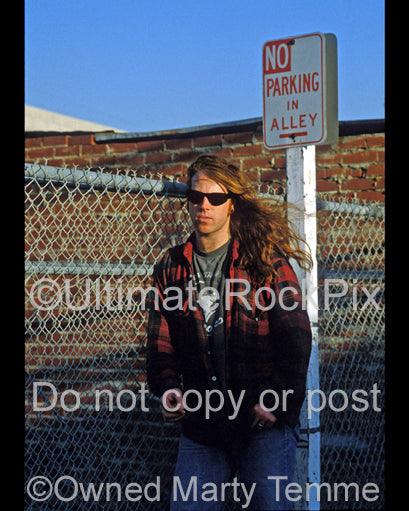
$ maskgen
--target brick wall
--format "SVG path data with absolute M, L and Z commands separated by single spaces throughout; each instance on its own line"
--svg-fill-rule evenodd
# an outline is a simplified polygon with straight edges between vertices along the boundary
M 285 185 L 285 150 L 268 151 L 263 146 L 262 119 L 252 122 L 232 123 L 210 126 L 205 130 L 192 129 L 140 134 L 124 134 L 64 133 L 29 133 L 26 137 L 26 150 L 25 161 L 59 167 L 119 169 L 133 169 L 140 175 L 159 173 L 169 179 L 177 178 L 182 182 L 186 180 L 186 170 L 190 163 L 202 153 L 212 153 L 234 161 L 243 170 L 249 173 L 254 183 L 262 183 L 264 189 L 270 186 L 280 193 Z M 385 197 L 385 137 L 383 120 L 340 122 L 337 144 L 316 146 L 317 190 L 334 195 L 342 195 L 361 199 L 383 201 Z

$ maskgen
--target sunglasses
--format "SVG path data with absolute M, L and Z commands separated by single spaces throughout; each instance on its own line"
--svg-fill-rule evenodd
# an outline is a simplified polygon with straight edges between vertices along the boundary
M 234 195 L 230 193 L 203 193 L 199 191 L 189 189 L 186 193 L 187 198 L 191 203 L 196 204 L 201 204 L 205 197 L 206 197 L 211 205 L 218 206 L 224 204 L 229 198 Z

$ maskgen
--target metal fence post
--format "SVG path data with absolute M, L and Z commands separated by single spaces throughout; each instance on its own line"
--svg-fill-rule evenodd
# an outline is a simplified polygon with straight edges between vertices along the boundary
M 300 214 L 290 213 L 290 218 L 310 250 L 314 265 L 311 272 L 305 272 L 294 263 L 294 268 L 300 283 L 303 293 L 303 298 L 310 320 L 312 332 L 312 348 L 307 380 L 307 392 L 319 388 L 319 362 L 318 339 L 318 273 L 316 252 L 317 242 L 316 209 L 316 180 L 315 145 L 286 149 L 287 201 L 298 208 Z M 320 446 L 319 411 L 308 410 L 305 402 L 301 414 L 301 445 L 306 447 L 306 460 L 303 456 L 303 464 L 300 484 L 313 483 L 320 483 Z M 316 510 L 320 508 L 319 501 L 312 499 L 305 503 L 303 509 Z

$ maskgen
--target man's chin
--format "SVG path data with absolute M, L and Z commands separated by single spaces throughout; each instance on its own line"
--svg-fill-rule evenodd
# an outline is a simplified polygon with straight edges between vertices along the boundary
M 195 230 L 201 235 L 207 235 L 212 233 L 213 231 L 212 227 L 209 225 L 204 224 L 200 224 L 195 226 Z

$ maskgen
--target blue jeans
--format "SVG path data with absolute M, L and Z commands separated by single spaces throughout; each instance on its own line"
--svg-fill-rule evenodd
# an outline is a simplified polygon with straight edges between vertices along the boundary
M 218 511 L 223 509 L 227 491 L 231 492 L 230 498 L 239 503 L 239 508 L 259 511 L 286 510 L 293 509 L 293 503 L 285 498 L 285 487 L 293 480 L 296 448 L 299 435 L 299 427 L 294 428 L 278 423 L 273 428 L 252 432 L 248 441 L 238 449 L 226 449 L 203 445 L 191 440 L 182 434 L 180 439 L 178 457 L 172 487 L 170 511 Z M 278 479 L 278 476 L 284 476 L 289 479 Z

